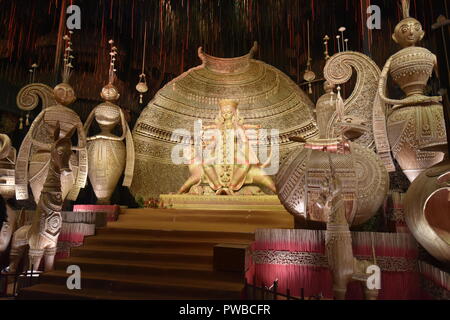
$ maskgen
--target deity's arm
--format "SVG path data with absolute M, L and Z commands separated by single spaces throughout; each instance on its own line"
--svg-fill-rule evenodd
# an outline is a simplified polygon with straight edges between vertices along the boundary
M 218 128 L 217 125 L 206 125 L 202 127 L 203 130 L 216 129 Z
M 388 98 L 385 93 L 387 88 L 387 81 L 392 61 L 392 56 L 387 61 L 384 67 L 380 76 L 378 88 L 378 92 L 381 99 L 386 103 L 394 106 L 393 109 L 399 108 L 405 106 L 424 103 L 436 103 L 442 101 L 442 97 L 438 96 L 413 95 L 400 100 Z
M 241 126 L 245 129 L 260 129 L 261 127 L 261 125 L 260 125 L 245 124 Z

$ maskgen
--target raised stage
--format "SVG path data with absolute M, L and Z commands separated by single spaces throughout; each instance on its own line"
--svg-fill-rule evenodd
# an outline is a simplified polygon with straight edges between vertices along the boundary
M 249 245 L 254 239 L 256 230 L 262 228 L 293 228 L 293 218 L 285 211 L 225 210 L 123 209 L 117 221 L 109 222 L 106 228 L 97 229 L 96 235 L 87 237 L 83 246 L 71 249 L 71 258 L 56 260 L 55 271 L 42 274 L 40 284 L 24 289 L 19 293 L 19 299 L 240 299 L 244 285 L 244 273 L 219 271 L 213 268 L 213 247 L 218 244 Z M 78 265 L 81 269 L 81 290 L 68 290 L 66 286 L 67 276 L 66 270 L 69 265 Z

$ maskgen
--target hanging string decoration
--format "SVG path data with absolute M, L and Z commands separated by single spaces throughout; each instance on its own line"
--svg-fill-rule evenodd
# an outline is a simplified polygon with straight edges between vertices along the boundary
M 139 93 L 140 98 L 138 103 L 142 104 L 143 102 L 143 94 L 145 94 L 148 90 L 147 82 L 146 78 L 145 69 L 146 49 L 147 37 L 147 23 L 145 23 L 144 39 L 143 44 L 143 53 L 142 66 L 141 73 L 139 76 L 139 81 L 137 85 L 136 84 L 136 89 Z

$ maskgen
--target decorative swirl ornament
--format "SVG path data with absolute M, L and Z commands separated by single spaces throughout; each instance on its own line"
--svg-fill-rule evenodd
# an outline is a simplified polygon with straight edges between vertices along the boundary
M 49 106 L 57 104 L 56 100 L 53 94 L 53 90 L 50 86 L 40 83 L 31 83 L 31 84 L 24 86 L 19 92 L 17 96 L 16 101 L 18 108 L 25 111 L 33 111 L 38 105 L 41 100 L 43 110 Z
M 389 172 L 395 171 L 395 167 L 390 152 L 390 148 L 386 128 L 384 111 L 386 106 L 381 100 L 377 93 L 378 83 L 381 72 L 375 62 L 365 55 L 357 52 L 350 51 L 346 51 L 334 55 L 328 60 L 324 69 L 324 77 L 329 83 L 337 86 L 347 82 L 351 79 L 354 69 L 357 74 L 356 84 L 350 96 L 344 102 L 344 118 L 349 119 L 355 118 L 364 123 L 367 127 L 363 135 L 359 138 L 354 141 L 371 149 L 376 148 L 376 152 L 380 156 Z M 331 118 L 326 129 L 328 136 L 336 136 L 340 130 L 337 111 Z

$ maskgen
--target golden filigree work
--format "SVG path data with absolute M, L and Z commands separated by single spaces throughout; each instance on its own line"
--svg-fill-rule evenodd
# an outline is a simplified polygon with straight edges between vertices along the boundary
M 87 138 L 87 144 L 89 168 L 88 174 L 99 204 L 109 204 L 111 196 L 115 189 L 118 181 L 125 169 L 124 186 L 130 186 L 133 178 L 134 154 L 134 147 L 131 133 L 122 110 L 116 105 L 107 101 L 94 108 L 87 120 L 84 127 L 87 136 L 94 117 L 101 130 L 99 134 Z M 119 137 L 110 132 L 120 123 L 122 130 L 122 135 Z M 126 138 L 126 144 L 123 142 Z
M 288 137 L 302 135 L 309 138 L 318 134 L 312 113 L 313 105 L 307 95 L 301 90 L 285 75 L 275 68 L 252 58 L 256 47 L 248 54 L 242 57 L 228 59 L 212 57 L 199 50 L 199 55 L 203 62 L 200 66 L 190 69 L 169 83 L 159 91 L 141 114 L 134 128 L 133 132 L 136 154 L 135 175 L 147 177 L 144 179 L 135 179 L 131 187 L 132 193 L 137 197 L 149 198 L 178 190 L 182 181 L 187 181 L 189 174 L 186 166 L 173 164 L 171 157 L 172 148 L 179 142 L 172 139 L 172 132 L 177 129 L 184 129 L 192 133 L 194 132 L 194 122 L 200 118 L 204 122 L 213 122 L 217 113 L 217 105 L 220 100 L 228 98 L 238 101 L 240 115 L 249 124 L 258 124 L 263 128 L 280 130 L 280 156 L 286 155 L 294 146 Z M 179 141 L 190 138 L 181 135 Z
M 63 198 L 67 197 L 70 200 L 74 200 L 78 197 L 79 190 L 85 186 L 87 175 L 86 137 L 84 132 L 82 123 L 78 115 L 72 110 L 65 106 L 60 104 L 49 105 L 43 104 L 46 102 L 51 103 L 56 101 L 51 88 L 43 84 L 31 84 L 24 87 L 19 93 L 17 100 L 18 105 L 21 109 L 21 101 L 25 101 L 28 109 L 31 105 L 37 106 L 38 97 L 45 97 L 42 101 L 43 110 L 38 115 L 31 125 L 28 132 L 23 141 L 19 150 L 16 166 L 15 178 L 16 180 L 16 198 L 19 200 L 28 199 L 28 183 L 30 183 L 35 201 L 38 202 L 42 188 L 50 163 L 50 157 L 49 148 L 51 144 L 51 140 L 50 136 L 54 129 L 57 121 L 60 121 L 61 131 L 63 137 L 74 125 L 77 129 L 78 135 L 78 146 L 71 158 L 70 164 L 72 172 L 62 177 L 62 182 Z M 32 95 L 27 98 L 22 95 Z M 53 96 L 48 96 L 51 92 Z
M 443 160 L 443 153 L 420 151 L 421 147 L 432 144 L 441 144 L 446 142 L 445 126 L 440 96 L 431 97 L 424 95 L 426 85 L 432 74 L 433 68 L 437 65 L 436 56 L 427 49 L 414 46 L 425 36 L 419 21 L 410 17 L 405 13 L 405 18 L 396 26 L 393 36 L 394 41 L 404 48 L 389 58 L 384 67 L 379 82 L 379 93 L 383 101 L 393 106 L 392 111 L 388 116 L 387 123 L 389 141 L 394 156 L 408 178 L 411 182 L 425 169 Z M 387 86 L 388 73 L 406 94 L 406 98 L 399 100 L 390 99 L 385 94 Z

